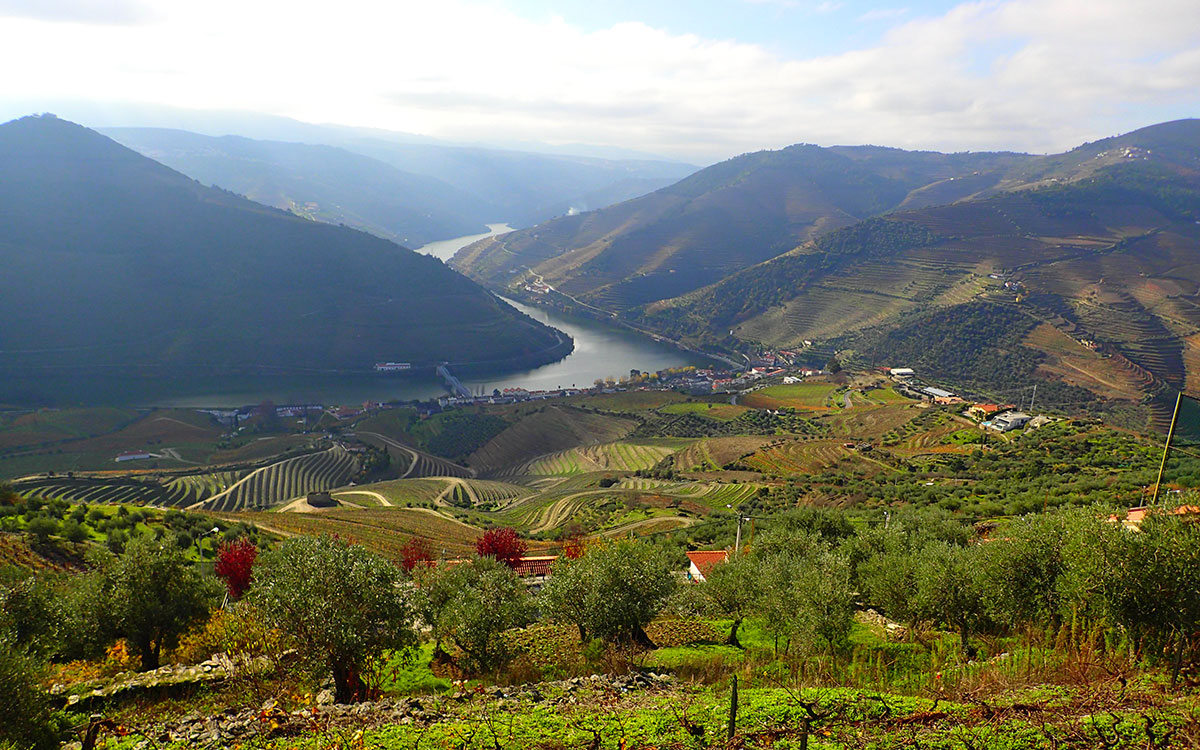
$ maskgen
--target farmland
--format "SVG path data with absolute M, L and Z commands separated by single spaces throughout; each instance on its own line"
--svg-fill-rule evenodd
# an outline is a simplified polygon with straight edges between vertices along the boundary
M 830 398 L 838 386 L 825 382 L 813 382 L 772 386 L 753 393 L 741 399 L 741 403 L 749 407 L 774 409 L 783 408 L 822 410 L 832 408 Z

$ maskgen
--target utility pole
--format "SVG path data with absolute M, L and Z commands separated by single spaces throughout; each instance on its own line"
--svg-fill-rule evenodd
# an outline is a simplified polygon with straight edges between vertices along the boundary
M 1030 407 L 1029 412 L 1032 414 L 1036 397 L 1037 384 L 1033 385 L 1033 391 L 1031 397 Z
M 1172 418 L 1169 429 L 1157 478 L 1155 483 L 1153 496 L 1151 500 L 1151 506 L 1156 505 L 1170 445 L 1176 424 L 1183 392 L 1178 392 Z

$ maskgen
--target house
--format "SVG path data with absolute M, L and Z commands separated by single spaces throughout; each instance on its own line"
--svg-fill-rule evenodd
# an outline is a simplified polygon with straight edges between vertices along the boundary
M 993 418 L 991 421 L 982 423 L 984 426 L 999 432 L 1006 432 L 1024 427 L 1031 419 L 1030 415 L 1020 412 L 1010 411 Z
M 926 398 L 936 401 L 940 399 L 947 400 L 956 398 L 955 394 L 946 390 L 934 387 L 925 387 L 920 390 L 921 394 Z
M 549 575 L 553 564 L 557 559 L 557 555 L 547 555 L 545 556 L 524 556 L 519 559 L 513 569 L 520 578 L 537 582 L 543 582 Z
M 728 550 L 716 550 L 714 551 L 690 551 L 685 552 L 690 562 L 687 577 L 690 582 L 702 582 L 706 581 L 705 574 L 711 571 L 713 567 L 724 562 L 728 559 Z
M 134 451 L 120 454 L 115 458 L 115 462 L 122 462 L 134 460 L 141 460 L 153 458 L 157 458 L 158 456 L 152 453 L 143 451 Z
M 914 377 L 915 373 L 913 369 L 904 367 L 899 368 L 890 368 L 889 371 L 890 376 L 898 380 L 910 378 Z
M 1120 521 L 1125 528 L 1134 531 L 1138 531 L 1145 518 L 1156 510 L 1147 506 L 1138 506 L 1128 510 L 1124 519 L 1120 519 L 1115 515 L 1110 516 L 1108 520 L 1113 523 Z M 1200 515 L 1200 506 L 1192 505 L 1182 505 L 1172 509 L 1164 511 L 1170 514 L 1182 516 L 1195 516 Z
M 1000 410 L 1000 406 L 996 404 L 984 403 L 975 403 L 966 410 L 968 416 L 978 420 L 984 420 L 996 413 Z

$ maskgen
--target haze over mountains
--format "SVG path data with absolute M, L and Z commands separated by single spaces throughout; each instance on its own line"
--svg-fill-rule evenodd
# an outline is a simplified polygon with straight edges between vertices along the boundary
M 549 154 L 411 141 L 398 134 L 310 125 L 280 131 L 304 142 L 253 139 L 237 136 L 212 137 L 180 130 L 157 128 L 105 128 L 100 131 L 129 147 L 205 183 L 243 194 L 254 200 L 322 220 L 351 225 L 414 247 L 430 241 L 483 232 L 488 222 L 526 226 L 570 212 L 594 209 L 642 195 L 670 184 L 696 169 L 683 163 L 645 159 L 607 159 L 569 154 Z
M 47 384 L 57 375 L 85 373 L 96 380 L 177 372 L 368 372 L 377 360 L 477 362 L 514 366 L 554 360 L 569 351 L 569 339 L 521 314 L 439 262 L 363 232 L 307 220 L 201 184 L 85 128 L 53 117 L 27 117 L 0 126 L 0 261 L 5 269 L 5 293 L 0 298 L 1 400 L 28 401 L 65 396 Z
M 1200 370 L 1200 121 L 1186 120 L 1157 125 L 1046 157 L 1012 154 L 936 154 L 869 147 L 823 148 L 804 146 L 746 155 L 704 170 L 668 188 L 618 206 L 482 241 L 459 252 L 452 265 L 495 288 L 510 288 L 535 275 L 585 305 L 620 315 L 641 327 L 710 347 L 746 350 L 754 346 L 799 347 L 812 340 L 825 350 L 847 349 L 877 363 L 923 364 L 963 383 L 1000 393 L 1044 379 L 1060 383 L 1059 401 L 1086 404 L 1102 396 L 1136 401 L 1146 394 L 1196 384 Z

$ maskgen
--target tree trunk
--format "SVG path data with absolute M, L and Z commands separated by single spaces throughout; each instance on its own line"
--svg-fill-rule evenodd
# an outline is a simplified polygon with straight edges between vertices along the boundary
M 150 671 L 156 669 L 160 666 L 160 661 L 158 651 L 153 645 L 149 636 L 139 640 L 135 645 L 140 657 L 141 667 L 141 671 Z
M 357 702 L 362 698 L 365 692 L 358 670 L 353 665 L 337 665 L 332 669 L 335 686 L 335 703 L 341 704 Z
M 737 632 L 742 621 L 741 617 L 733 620 L 730 633 L 726 644 L 739 648 L 743 648 L 737 636 Z
M 587 632 L 583 624 L 577 624 L 578 631 L 581 644 L 586 644 L 588 641 L 587 636 Z
M 632 638 L 631 639 L 634 644 L 651 649 L 656 648 L 656 646 L 646 633 L 641 625 L 636 625 L 632 634 Z
M 969 641 L 969 632 L 968 627 L 965 623 L 960 625 L 960 632 L 961 648 L 964 658 L 970 658 L 971 653 L 971 649 Z

